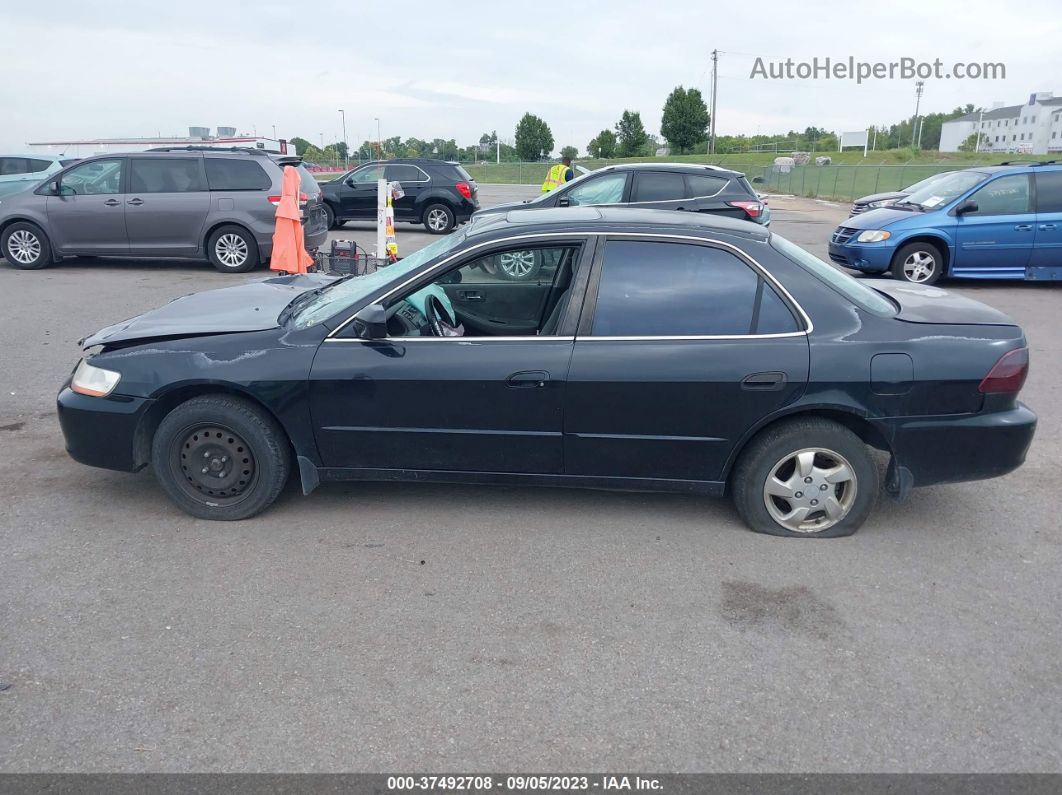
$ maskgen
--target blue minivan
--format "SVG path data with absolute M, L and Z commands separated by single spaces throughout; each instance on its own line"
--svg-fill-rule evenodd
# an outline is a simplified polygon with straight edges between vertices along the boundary
M 942 277 L 992 279 L 1062 280 L 1062 166 L 1050 161 L 1039 163 L 1010 163 L 957 171 L 915 192 L 894 205 L 849 218 L 831 234 L 829 256 L 836 264 L 874 274 L 890 271 L 897 278 L 921 284 L 933 284 Z

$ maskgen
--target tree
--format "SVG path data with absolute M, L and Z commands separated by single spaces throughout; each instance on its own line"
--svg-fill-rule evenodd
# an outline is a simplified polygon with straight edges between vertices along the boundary
M 709 112 L 700 92 L 697 88 L 686 89 L 680 85 L 671 92 L 664 105 L 661 126 L 661 133 L 668 142 L 673 154 L 679 154 L 690 149 L 695 145 L 705 139 L 709 122 Z
M 297 155 L 302 156 L 306 150 L 312 145 L 309 141 L 297 136 L 290 139 L 289 143 L 294 146 Z
M 639 112 L 625 110 L 615 127 L 617 136 L 617 156 L 622 157 L 630 157 L 636 155 L 644 146 L 648 140 L 648 136 L 644 128 Z
M 541 119 L 528 112 L 521 119 L 517 125 L 515 132 L 515 146 L 520 159 L 527 161 L 534 161 L 544 158 L 552 152 L 554 144 L 553 136 L 547 124 Z
M 610 129 L 604 129 L 597 136 L 588 143 L 587 148 L 588 154 L 593 158 L 610 158 L 615 155 L 616 145 L 616 136 Z
M 973 152 L 978 150 L 978 133 L 972 133 L 959 145 L 958 150 L 964 152 Z M 980 143 L 981 147 L 990 147 L 990 140 L 988 134 L 980 133 Z
M 578 156 L 578 151 L 576 147 L 568 145 L 564 147 L 560 150 L 560 154 L 562 158 L 566 157 L 570 159 L 574 159 Z

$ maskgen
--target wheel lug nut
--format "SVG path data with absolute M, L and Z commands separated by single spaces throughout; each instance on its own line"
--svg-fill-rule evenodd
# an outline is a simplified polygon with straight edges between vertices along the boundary
M 209 458 L 210 454 L 209 451 L 205 451 L 203 455 L 204 458 Z
M 827 484 L 824 484 L 820 485 L 820 490 L 825 490 L 828 488 Z
M 812 478 L 810 477 L 805 477 L 804 480 L 804 482 L 808 484 L 812 483 Z
M 208 471 L 208 467 L 204 467 L 202 470 L 202 473 L 206 474 Z
M 818 500 L 817 499 L 813 499 L 809 502 L 812 503 L 810 504 L 814 506 L 818 504 Z

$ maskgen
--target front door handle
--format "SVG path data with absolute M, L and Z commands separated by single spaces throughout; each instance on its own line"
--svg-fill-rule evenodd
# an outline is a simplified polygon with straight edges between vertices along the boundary
M 1038 227 L 1040 231 L 1052 231 L 1056 228 L 1056 224 L 1042 224 Z
M 483 300 L 483 296 L 479 291 L 473 290 L 458 290 L 458 298 L 462 300 Z
M 139 206 L 145 203 L 142 200 L 138 198 L 133 198 L 126 203 L 133 206 Z
M 1014 227 L 1016 231 L 1030 231 L 1034 228 L 1032 224 L 1019 224 Z
M 120 205 L 120 201 L 113 199 L 109 199 L 104 202 L 105 206 L 110 206 L 112 207 Z
M 550 377 L 548 371 L 535 370 L 530 371 L 522 371 L 511 374 L 506 380 L 507 386 L 514 388 L 543 388 L 547 386 Z
M 741 382 L 741 389 L 751 391 L 774 391 L 781 390 L 787 382 L 787 378 L 785 373 L 773 371 L 771 372 L 764 372 L 747 375 Z

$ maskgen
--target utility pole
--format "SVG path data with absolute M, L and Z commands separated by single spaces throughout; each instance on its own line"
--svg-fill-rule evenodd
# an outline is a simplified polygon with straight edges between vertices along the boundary
M 979 112 L 978 124 L 977 125 L 975 143 L 975 153 L 979 153 L 979 147 L 981 135 L 981 130 L 983 122 L 983 107 Z
M 339 109 L 339 113 L 341 114 L 344 149 L 344 169 L 346 169 L 348 164 L 348 158 L 347 153 L 348 149 L 346 128 L 345 123 L 345 109 Z
M 496 164 L 500 164 L 500 138 L 496 138 Z
M 916 82 L 916 106 L 914 119 L 913 123 L 914 127 L 912 131 L 912 145 L 916 150 L 919 146 L 921 129 L 918 124 L 919 118 L 920 101 L 923 93 L 924 85 L 924 81 L 920 80 Z
M 716 117 L 717 95 L 717 80 L 718 50 L 713 49 L 712 54 L 712 79 L 711 102 L 710 129 L 711 127 L 710 139 L 709 154 L 714 156 L 716 148 L 716 132 L 717 128 Z
M 277 139 L 276 124 L 272 125 L 273 132 L 273 136 L 274 140 L 278 140 Z

